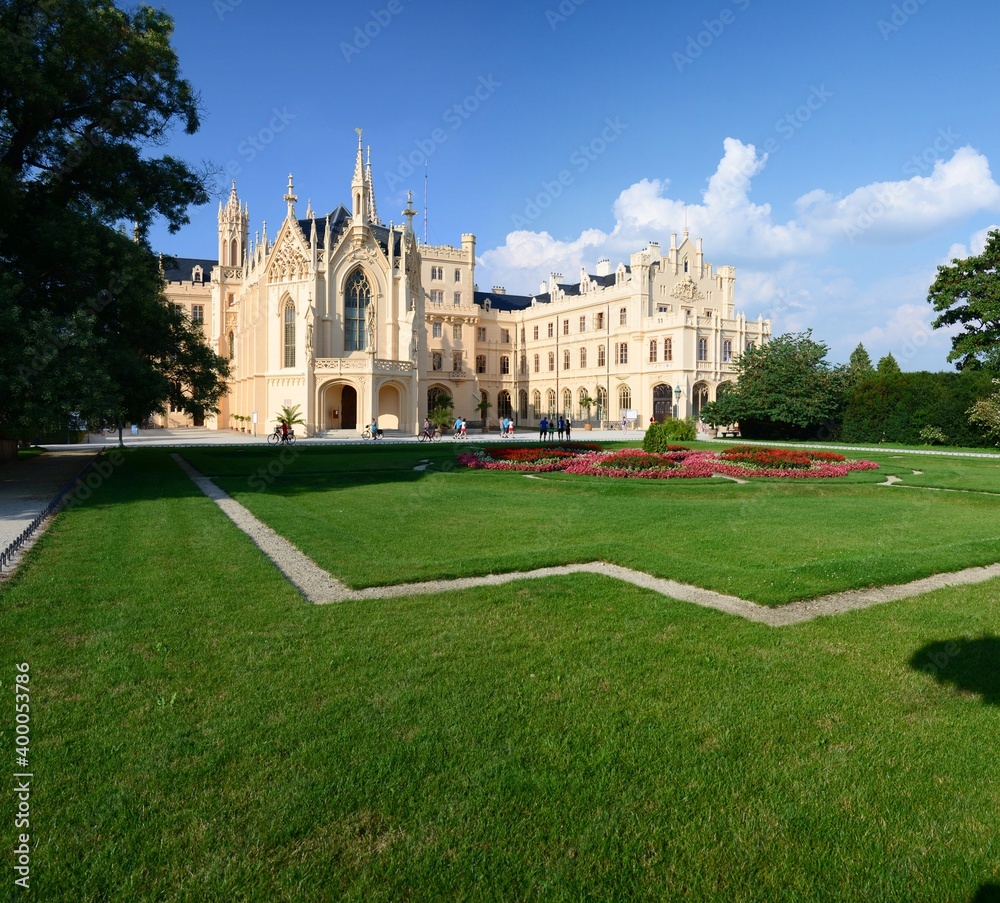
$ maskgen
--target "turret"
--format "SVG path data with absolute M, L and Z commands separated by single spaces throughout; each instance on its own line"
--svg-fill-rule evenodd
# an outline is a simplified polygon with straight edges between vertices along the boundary
M 248 231 L 249 213 L 247 205 L 241 206 L 237 193 L 236 184 L 234 179 L 229 197 L 225 206 L 220 203 L 218 215 L 219 265 L 225 267 L 241 267 L 245 256 L 248 243 Z

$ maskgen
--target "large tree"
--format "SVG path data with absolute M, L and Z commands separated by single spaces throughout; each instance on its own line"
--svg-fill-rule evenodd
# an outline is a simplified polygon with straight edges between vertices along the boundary
M 935 328 L 961 325 L 963 330 L 953 337 L 949 360 L 956 361 L 958 368 L 1000 365 L 1000 231 L 994 230 L 989 233 L 986 244 L 981 254 L 962 259 L 953 259 L 951 265 L 938 267 L 937 276 L 929 290 L 928 301 L 939 314 L 932 324 Z
M 800 435 L 829 429 L 842 405 L 844 373 L 826 362 L 827 346 L 814 340 L 810 330 L 802 333 L 780 335 L 762 345 L 749 348 L 734 361 L 738 376 L 735 387 L 704 407 L 701 419 L 713 425 L 739 423 L 744 434 L 770 437 Z
M 169 401 L 196 414 L 215 409 L 224 385 L 226 362 L 207 348 L 198 326 L 184 320 L 166 301 L 158 261 L 144 240 L 153 218 L 164 216 L 173 232 L 187 222 L 186 208 L 208 200 L 202 177 L 181 160 L 151 153 L 179 123 L 189 134 L 199 127 L 197 97 L 181 75 L 171 43 L 172 21 L 164 12 L 143 6 L 127 13 L 108 0 L 0 0 L 0 233 L 0 385 L 0 425 L 64 426 L 67 411 L 79 411 L 89 418 L 139 419 Z

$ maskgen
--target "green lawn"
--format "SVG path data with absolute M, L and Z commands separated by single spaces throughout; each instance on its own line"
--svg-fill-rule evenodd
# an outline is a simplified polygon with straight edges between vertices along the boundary
M 1000 491 L 1000 460 L 874 455 L 883 468 L 831 480 L 757 480 L 741 485 L 725 480 L 617 480 L 554 474 L 535 475 L 455 469 L 452 447 L 414 450 L 397 446 L 354 450 L 303 449 L 286 455 L 284 463 L 265 450 L 237 458 L 223 448 L 185 452 L 188 459 L 238 500 L 336 576 L 355 587 L 500 572 L 600 559 L 771 605 L 848 589 L 898 583 L 1000 559 L 1000 498 L 995 494 L 942 494 L 877 486 L 889 474 L 902 475 L 908 484 L 927 479 Z M 414 471 L 415 460 L 432 459 L 427 471 Z M 428 555 L 428 543 L 447 553 Z M 919 479 L 911 471 L 924 468 Z
M 10 685 L 16 661 L 32 665 L 32 888 L 38 900 L 697 900 L 964 901 L 995 899 L 1000 881 L 1000 762 L 995 748 L 1000 687 L 1000 580 L 789 627 L 771 629 L 588 574 L 377 603 L 310 606 L 161 451 L 134 452 L 87 504 L 66 511 L 33 549 L 15 581 L 0 586 L 2 681 Z M 996 497 L 873 487 L 890 469 L 841 483 L 736 485 L 717 480 L 654 486 L 447 470 L 453 447 L 289 455 L 266 492 L 248 486 L 277 455 L 221 449 L 184 453 L 311 554 L 360 584 L 546 562 L 570 551 L 585 561 L 609 548 L 646 570 L 684 565 L 693 583 L 721 568 L 743 587 L 765 586 L 757 546 L 766 543 L 785 573 L 806 546 L 819 562 L 853 534 L 837 520 L 880 506 L 858 529 L 882 543 L 869 568 L 906 571 L 921 554 L 973 564 L 983 550 L 949 523 L 992 536 Z M 645 546 L 636 548 L 623 509 L 651 521 Z M 800 578 L 804 588 L 824 583 L 819 564 Z M 437 456 L 439 469 L 414 473 L 415 461 Z M 2 842 L 14 849 L 13 818 L 7 817 Z M 12 750 L 12 705 L 2 733 Z

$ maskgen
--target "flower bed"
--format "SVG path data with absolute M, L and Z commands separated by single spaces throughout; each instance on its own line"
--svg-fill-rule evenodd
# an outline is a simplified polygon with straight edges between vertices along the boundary
M 465 467 L 538 473 L 557 471 L 579 475 L 649 479 L 710 477 L 716 474 L 739 478 L 766 477 L 795 478 L 826 478 L 843 476 L 852 471 L 878 469 L 877 463 L 861 460 L 850 460 L 836 453 L 778 449 L 753 446 L 736 446 L 718 453 L 710 451 L 693 451 L 683 446 L 674 446 L 666 453 L 655 453 L 634 449 L 604 451 L 594 444 L 573 443 L 533 448 L 513 447 L 485 448 L 474 453 L 464 453 L 458 456 L 458 462 Z

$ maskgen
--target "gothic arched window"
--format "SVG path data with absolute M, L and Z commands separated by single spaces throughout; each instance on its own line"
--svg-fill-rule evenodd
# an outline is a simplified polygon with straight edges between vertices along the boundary
M 295 306 L 289 299 L 284 306 L 283 315 L 283 367 L 288 368 L 295 367 Z
M 366 324 L 367 310 L 371 300 L 371 287 L 367 277 L 361 268 L 357 268 L 348 277 L 345 288 L 345 350 L 349 352 L 362 350 L 366 349 Z

